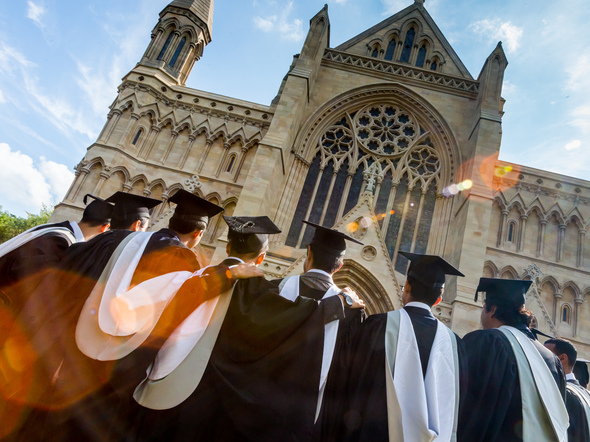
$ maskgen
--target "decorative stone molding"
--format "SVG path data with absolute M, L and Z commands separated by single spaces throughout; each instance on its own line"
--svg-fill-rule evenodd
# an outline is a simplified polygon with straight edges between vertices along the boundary
M 324 54 L 323 60 L 342 66 L 348 66 L 374 72 L 407 78 L 418 81 L 422 83 L 430 84 L 457 91 L 470 93 L 476 95 L 479 91 L 479 82 L 472 80 L 459 78 L 420 68 L 413 66 L 404 65 L 381 59 L 356 55 L 331 49 L 327 49 Z

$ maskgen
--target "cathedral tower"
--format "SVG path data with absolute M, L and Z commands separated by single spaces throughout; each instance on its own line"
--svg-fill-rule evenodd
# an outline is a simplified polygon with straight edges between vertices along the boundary
M 213 0 L 174 0 L 160 12 L 160 18 L 152 33 L 152 39 L 139 64 L 144 66 L 160 69 L 171 77 L 179 85 L 184 85 L 191 71 L 194 64 L 202 55 L 205 46 L 211 42 L 213 10 Z

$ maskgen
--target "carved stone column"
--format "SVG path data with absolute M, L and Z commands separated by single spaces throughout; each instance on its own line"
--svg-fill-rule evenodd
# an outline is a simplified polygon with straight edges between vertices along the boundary
M 197 173 L 201 172 L 208 155 L 210 150 L 213 143 L 213 140 L 209 138 L 206 139 L 206 144 L 205 149 L 199 160 L 199 162 L 196 169 Z
M 553 304 L 553 323 L 557 325 L 557 311 L 559 304 L 559 300 L 563 299 L 562 298 L 562 293 L 558 292 L 557 291 L 554 295 Z
M 244 163 L 245 161 L 246 156 L 249 149 L 245 146 L 242 146 L 241 151 L 240 161 L 239 164 L 236 169 L 233 180 L 236 183 L 238 179 Z
M 224 142 L 223 146 L 224 150 L 219 163 L 218 166 L 215 176 L 218 177 L 221 172 L 227 158 L 229 150 L 230 150 L 231 146 L 228 142 Z
M 580 307 L 580 306 L 583 302 L 583 298 L 575 298 L 574 300 L 573 325 L 573 336 L 577 336 L 578 324 L 578 314 Z
M 517 246 L 517 251 L 521 251 L 524 250 L 525 243 L 525 239 L 526 225 L 528 219 L 528 215 L 524 214 L 520 217 L 519 239 L 518 248 Z
M 87 178 L 90 171 L 86 164 L 85 166 L 81 167 L 79 172 L 81 176 L 80 180 L 79 178 L 79 183 L 71 199 L 72 201 L 76 201 L 77 197 Z
M 166 163 L 170 153 L 177 138 L 179 134 L 176 130 L 172 130 L 171 132 L 171 136 L 163 156 L 161 160 L 161 164 L 165 164 Z
M 139 119 L 140 117 L 141 116 L 135 113 L 131 113 L 127 128 L 126 128 L 117 145 L 120 147 L 124 147 L 128 144 L 128 140 L 130 137 L 130 133 L 135 125 L 135 124 Z
M 537 244 L 537 256 L 543 256 L 544 246 L 544 241 L 546 226 L 548 221 L 544 219 L 540 219 L 540 226 Z
M 503 243 L 503 238 L 506 227 L 507 216 L 509 212 L 505 209 L 504 208 L 501 212 L 501 219 L 498 232 L 497 243 L 497 247 L 501 247 Z
M 122 111 L 118 109 L 114 109 L 109 115 L 110 115 L 109 119 L 107 123 L 103 135 L 98 139 L 104 143 L 108 143 L 108 141 L 122 114 Z
M 142 149 L 142 152 L 139 153 L 139 157 L 146 159 L 148 159 L 154 146 L 157 139 L 159 133 L 161 129 L 157 125 L 152 125 L 150 132 Z
M 110 169 L 109 167 L 105 167 L 100 173 L 100 178 L 93 192 L 94 195 L 99 196 L 102 188 L 105 182 L 110 176 Z
M 565 232 L 567 227 L 564 223 L 559 225 L 558 245 L 557 258 L 557 262 L 561 262 L 563 259 L 563 255 L 565 239 Z
M 577 260 L 577 264 L 576 262 L 577 267 L 582 267 L 584 264 L 584 250 L 585 236 L 587 231 L 584 229 L 579 229 L 578 236 Z
M 196 136 L 194 134 L 190 134 L 188 139 L 188 143 L 182 158 L 181 159 L 179 163 L 178 167 L 182 169 L 184 166 L 189 155 L 191 151 L 195 140 L 196 140 Z
M 347 177 L 342 196 L 339 206 L 335 222 L 337 222 L 342 218 L 348 196 L 353 178 L 354 178 L 354 173 L 349 170 L 347 173 Z
M 122 192 L 128 193 L 132 190 L 133 186 L 131 184 L 127 183 L 126 183 L 122 185 L 123 189 Z

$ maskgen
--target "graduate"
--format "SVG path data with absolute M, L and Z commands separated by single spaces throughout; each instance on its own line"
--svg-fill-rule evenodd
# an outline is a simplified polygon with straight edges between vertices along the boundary
M 329 297 L 319 302 L 333 285 L 330 274 L 341 266 L 332 262 L 326 271 L 315 272 L 321 278 L 309 277 L 310 286 L 302 282 L 300 292 L 283 291 L 280 296 L 279 281 L 267 281 L 263 278 L 254 278 L 238 282 L 232 291 L 222 295 L 194 313 L 174 334 L 161 350 L 148 377 L 136 390 L 135 398 L 142 406 L 152 409 L 143 420 L 137 440 L 286 441 L 300 441 L 311 440 L 318 400 L 324 343 L 324 325 L 335 318 L 344 318 L 343 295 Z M 267 217 L 224 217 L 229 227 L 226 265 L 233 265 L 242 261 L 260 264 L 264 258 L 268 247 L 268 235 L 281 232 Z M 340 255 L 345 246 L 342 235 L 337 241 Z M 359 304 L 352 293 L 350 305 Z M 312 263 L 309 255 L 306 270 Z M 304 278 L 294 277 L 293 282 Z M 333 290 L 335 296 L 340 290 Z
M 581 386 L 572 371 L 577 361 L 577 351 L 573 344 L 565 339 L 555 338 L 551 338 L 543 344 L 558 357 L 563 366 L 566 378 L 566 396 L 565 403 L 569 418 L 568 439 L 570 442 L 577 441 L 590 441 L 590 394 L 585 388 Z
M 13 315 L 17 315 L 29 297 L 45 275 L 47 269 L 57 264 L 62 257 L 65 250 L 74 243 L 86 241 L 103 232 L 109 228 L 114 205 L 92 195 L 88 194 L 83 198 L 86 205 L 89 197 L 93 199 L 84 209 L 81 221 L 77 222 L 66 221 L 58 223 L 40 225 L 26 231 L 0 245 L 0 299 L 2 304 L 8 307 Z
M 565 390 L 565 375 L 559 359 L 540 343 L 535 338 L 527 326 L 530 314 L 525 307 L 525 295 L 532 281 L 481 278 L 475 296 L 476 302 L 481 292 L 485 292 L 484 304 L 481 314 L 481 322 L 483 329 L 469 333 L 463 339 L 467 353 L 469 374 L 469 387 L 459 422 L 459 440 L 468 442 L 493 440 L 516 441 L 567 440 L 568 417 L 564 402 Z
M 108 200 L 115 202 L 111 230 L 68 251 L 49 286 L 54 288 L 51 294 L 43 292 L 27 305 L 24 318 L 35 318 L 27 324 L 32 344 L 38 355 L 38 365 L 42 366 L 40 405 L 51 408 L 50 412 L 41 410 L 29 419 L 45 421 L 44 431 L 54 433 L 64 440 L 85 439 L 111 434 L 113 439 L 118 439 L 126 428 L 117 426 L 126 412 L 123 401 L 120 407 L 112 406 L 113 398 L 120 394 L 130 402 L 133 390 L 145 375 L 145 370 L 168 335 L 202 300 L 205 285 L 211 293 L 230 286 L 232 278 L 261 274 L 241 267 L 231 271 L 220 267 L 217 273 L 189 282 L 195 286 L 187 291 L 188 296 L 173 296 L 199 267 L 198 259 L 191 250 L 201 239 L 210 218 L 223 209 L 181 189 L 169 200 L 177 205 L 169 227 L 153 233 L 145 232 L 151 211 L 160 201 L 119 191 Z M 137 319 L 130 327 L 119 307 L 131 304 L 118 301 L 122 295 L 136 288 L 142 295 L 143 308 L 126 310 Z M 144 355 L 134 357 L 133 362 L 119 361 L 140 347 Z M 154 286 L 142 286 L 157 277 L 165 280 Z M 150 306 L 151 296 L 164 296 Z M 176 272 L 172 278 L 165 277 L 172 272 Z M 127 302 L 138 302 L 133 297 Z
M 337 369 L 331 373 L 328 382 L 326 402 L 319 420 L 320 430 L 316 440 L 329 441 L 455 441 L 457 420 L 461 399 L 465 392 L 465 357 L 461 340 L 432 314 L 431 307 L 441 302 L 446 275 L 464 275 L 438 256 L 399 252 L 411 261 L 402 297 L 404 308 L 398 311 L 373 315 L 352 331 L 346 343 L 337 350 Z

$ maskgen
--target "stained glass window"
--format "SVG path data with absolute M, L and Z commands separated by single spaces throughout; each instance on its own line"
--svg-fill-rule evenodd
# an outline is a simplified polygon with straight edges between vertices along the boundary
M 162 49 L 157 58 L 157 60 L 161 60 L 163 57 L 169 45 L 174 34 L 172 31 L 167 38 L 167 39 Z
M 387 47 L 386 52 L 384 58 L 387 60 L 393 60 L 394 50 L 395 52 L 396 43 L 395 39 L 392 39 L 389 43 Z
M 426 45 L 422 45 L 419 50 L 416 62 L 416 66 L 419 67 L 423 67 L 424 65 L 427 50 L 426 49 Z
M 170 61 L 169 65 L 170 67 L 174 67 L 179 55 L 183 48 L 186 42 L 186 38 L 184 36 L 179 43 Z
M 409 62 L 410 57 L 414 41 L 415 35 L 415 31 L 413 27 L 407 31 L 402 52 L 400 59 L 401 62 Z

